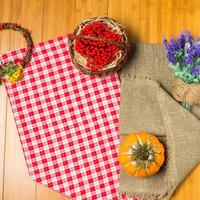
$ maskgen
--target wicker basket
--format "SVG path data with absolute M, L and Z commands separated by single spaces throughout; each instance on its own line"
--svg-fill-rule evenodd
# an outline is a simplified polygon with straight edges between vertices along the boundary
M 118 23 L 114 20 L 107 17 L 96 17 L 98 18 L 94 18 L 87 20 L 83 21 L 80 25 L 79 24 L 70 38 L 69 37 L 70 51 L 71 57 L 74 64 L 79 70 L 86 74 L 92 75 L 96 75 L 101 77 L 117 71 L 122 67 L 122 65 L 126 59 L 128 54 L 129 46 L 127 35 L 125 30 L 123 26 Z M 85 56 L 78 53 L 75 49 L 76 42 L 77 38 L 87 39 L 97 41 L 108 43 L 115 45 L 119 47 L 119 50 L 116 55 L 116 59 L 111 61 L 109 63 L 99 70 L 94 71 L 87 67 L 87 61 Z M 109 40 L 104 38 L 95 37 L 91 37 L 87 35 L 81 35 L 80 33 L 84 28 L 85 27 L 90 24 L 97 21 L 105 23 L 106 25 L 110 27 L 112 31 L 113 31 L 121 36 L 121 43 L 118 43 L 113 40 Z

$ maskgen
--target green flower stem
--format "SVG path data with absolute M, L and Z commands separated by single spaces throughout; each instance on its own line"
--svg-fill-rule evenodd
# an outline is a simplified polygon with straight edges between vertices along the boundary
M 191 109 L 191 105 L 188 104 L 184 102 L 181 102 L 182 105 L 185 109 L 190 110 Z

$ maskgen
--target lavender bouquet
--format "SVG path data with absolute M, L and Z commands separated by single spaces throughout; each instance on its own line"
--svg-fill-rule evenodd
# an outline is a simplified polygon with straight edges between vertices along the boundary
M 200 48 L 200 38 L 193 38 L 189 31 L 185 31 L 180 33 L 179 37 L 176 39 L 172 36 L 169 42 L 165 38 L 163 42 L 167 51 L 167 57 L 169 62 L 169 66 L 173 69 L 175 76 L 179 79 L 176 79 L 172 87 L 172 93 L 176 100 L 183 102 L 186 105 L 195 105 L 200 104 Z

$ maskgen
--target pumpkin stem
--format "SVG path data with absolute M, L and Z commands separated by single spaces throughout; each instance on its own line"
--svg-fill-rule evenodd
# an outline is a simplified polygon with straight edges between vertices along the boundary
M 138 157 L 140 160 L 148 160 L 149 156 L 149 152 L 146 150 L 141 150 L 143 151 L 139 152 Z
M 148 159 L 150 155 L 149 149 L 145 146 L 139 146 L 139 147 L 135 152 L 134 150 L 132 157 L 134 161 L 135 157 L 138 161 L 139 160 L 143 161 L 148 160 Z

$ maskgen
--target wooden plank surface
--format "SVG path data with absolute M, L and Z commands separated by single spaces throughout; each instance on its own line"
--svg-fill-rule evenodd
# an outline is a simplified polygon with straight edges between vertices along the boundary
M 0 88 L 0 132 L 0 200 L 4 199 L 3 198 L 4 184 L 4 169 L 5 159 L 5 151 L 6 133 L 6 123 L 7 109 L 6 111 L 7 103 L 7 98 L 5 90 L 5 88 L 1 87 Z M 0 13 L 4 13 L 4 15 L 0 15 L 0 21 L 10 21 L 11 19 L 11 0 L 6 0 L 8 1 L 1 2 L 0 11 Z M 10 46 L 10 33 L 8 32 L 1 32 L 0 35 L 0 52 L 5 52 L 9 50 Z
M 35 200 L 36 183 L 30 180 L 21 147 L 16 127 L 11 109 L 10 104 L 7 105 L 6 136 L 5 160 L 4 173 L 4 191 L 3 200 Z M 20 0 L 12 1 L 12 22 L 19 22 L 28 28 L 32 30 L 32 34 L 35 41 L 38 42 L 42 40 L 42 20 L 41 16 L 43 16 L 43 1 L 38 0 L 32 1 Z M 25 43 L 24 39 L 20 34 L 15 32 L 11 32 L 11 36 L 10 49 L 16 49 L 20 47 L 24 47 Z
M 129 36 L 131 42 L 154 43 L 161 43 L 164 35 L 168 37 L 172 34 L 176 35 L 183 29 L 188 29 L 196 36 L 200 36 L 200 31 L 199 27 L 200 21 L 200 14 L 199 10 L 200 4 L 199 0 L 114 0 L 0 0 L 0 22 L 12 21 L 20 23 L 27 28 L 31 29 L 34 41 L 37 42 L 57 37 L 73 31 L 74 28 L 84 19 L 101 15 L 107 15 L 114 18 L 126 26 Z M 11 109 L 6 96 L 5 90 L 2 86 L 0 89 L 0 200 L 67 200 L 67 198 L 45 187 L 35 183 L 30 180 L 26 167 Z M 177 190 L 171 200 L 200 200 L 200 166 L 198 166 L 186 179 Z M 6 31 L 0 33 L 0 54 L 11 49 L 16 49 L 25 45 L 22 37 L 17 34 Z

